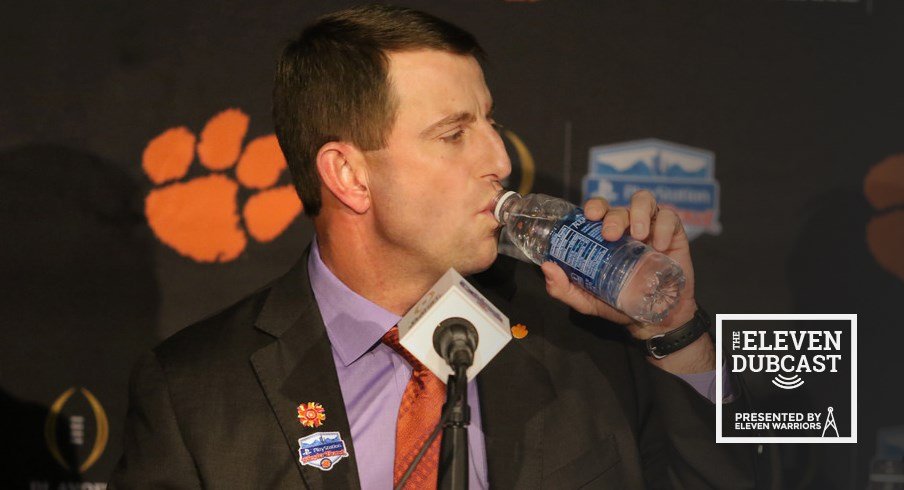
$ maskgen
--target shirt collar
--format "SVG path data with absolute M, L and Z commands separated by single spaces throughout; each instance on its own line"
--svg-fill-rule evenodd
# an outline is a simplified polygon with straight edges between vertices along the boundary
M 316 301 L 321 313 L 329 340 L 342 363 L 348 367 L 374 346 L 391 327 L 397 324 L 401 317 L 388 311 L 353 291 L 338 279 L 322 261 L 316 235 L 313 240 L 308 265 L 309 276 Z

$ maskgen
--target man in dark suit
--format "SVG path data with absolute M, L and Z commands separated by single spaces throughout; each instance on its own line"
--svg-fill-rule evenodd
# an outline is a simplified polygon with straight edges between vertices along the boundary
M 228 309 L 173 336 L 146 356 L 136 369 L 132 383 L 125 452 L 111 483 L 113 487 L 332 488 L 388 488 L 399 481 L 401 445 L 426 440 L 423 434 L 412 435 L 400 408 L 426 404 L 417 392 L 419 367 L 391 345 L 391 326 L 451 267 L 469 276 L 513 322 L 527 325 L 527 335 L 510 343 L 471 384 L 470 477 L 471 487 L 534 488 L 753 487 L 754 456 L 741 446 L 717 446 L 714 442 L 714 405 L 686 381 L 695 376 L 715 376 L 712 339 L 700 334 L 688 241 L 675 213 L 658 207 L 649 192 L 634 195 L 630 208 L 609 208 L 603 200 L 588 201 L 584 209 L 589 219 L 603 219 L 603 238 L 617 240 L 625 231 L 675 259 L 688 280 L 679 304 L 661 325 L 641 325 L 570 283 L 560 267 L 543 264 L 544 283 L 536 269 L 497 258 L 498 224 L 489 210 L 511 167 L 492 117 L 493 103 L 479 64 L 481 50 L 471 35 L 433 16 L 401 8 L 368 5 L 321 18 L 285 49 L 277 72 L 274 105 L 277 132 L 307 215 L 313 219 L 317 236 L 296 266 L 275 282 Z M 671 340 L 670 354 L 660 359 L 647 356 L 632 341 L 660 334 Z M 331 439 L 331 457 L 308 461 L 309 445 Z M 435 478 L 436 460 L 424 469 L 421 483 Z

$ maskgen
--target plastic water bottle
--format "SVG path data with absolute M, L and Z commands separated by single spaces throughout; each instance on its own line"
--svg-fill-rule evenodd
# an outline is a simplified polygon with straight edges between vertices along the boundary
M 502 190 L 496 198 L 495 217 L 504 226 L 502 231 L 510 243 L 516 246 L 523 256 L 500 247 L 500 252 L 524 260 L 525 257 L 538 265 L 546 261 L 553 261 L 563 269 L 572 282 L 635 319 L 647 323 L 660 323 L 677 303 L 685 281 L 684 273 L 675 261 L 625 234 L 618 241 L 610 242 L 603 239 L 601 233 L 602 221 L 589 221 L 580 208 L 564 200 L 541 194 L 529 194 L 523 197 L 513 191 Z

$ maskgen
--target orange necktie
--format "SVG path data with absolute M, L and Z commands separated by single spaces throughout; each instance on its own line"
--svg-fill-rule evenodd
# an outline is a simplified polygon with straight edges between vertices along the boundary
M 413 371 L 402 398 L 399 410 L 397 425 L 394 468 L 394 486 L 397 485 L 440 419 L 442 406 L 445 400 L 445 384 L 420 362 L 399 343 L 398 328 L 394 326 L 382 337 L 382 342 L 394 349 L 412 366 Z M 442 435 L 440 432 L 407 481 L 405 489 L 435 489 L 437 484 L 439 453 Z

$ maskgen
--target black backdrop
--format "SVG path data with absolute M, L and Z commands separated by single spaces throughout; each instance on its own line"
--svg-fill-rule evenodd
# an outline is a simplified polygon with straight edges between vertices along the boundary
M 704 234 L 693 242 L 699 298 L 714 313 L 858 313 L 860 340 L 859 445 L 783 446 L 776 456 L 783 487 L 863 488 L 878 428 L 904 423 L 898 350 L 904 338 L 898 306 L 904 299 L 904 224 L 904 169 L 904 114 L 904 2 L 885 0 L 736 2 L 486 1 L 409 2 L 474 32 L 491 56 L 487 74 L 500 120 L 526 144 L 536 165 L 532 190 L 579 199 L 590 146 L 654 137 L 713 151 L 721 190 L 721 235 Z M 184 126 L 197 135 L 210 117 L 228 108 L 239 108 L 251 118 L 246 140 L 272 133 L 270 98 L 272 73 L 281 45 L 316 16 L 349 3 L 324 1 L 222 2 L 74 2 L 47 0 L 7 6 L 0 18 L 0 215 L 5 233 L 0 245 L 0 319 L 0 424 L 4 438 L 0 479 L 20 487 L 55 488 L 59 482 L 103 483 L 119 456 L 128 371 L 139 353 L 173 332 L 259 287 L 292 263 L 311 236 L 311 224 L 299 217 L 272 242 L 251 240 L 236 259 L 218 263 L 198 263 L 161 242 L 147 225 L 143 201 L 153 186 L 142 170 L 142 155 L 150 140 L 170 127 Z M 890 170 L 880 186 L 886 198 L 877 210 L 863 189 L 867 172 L 883 159 Z M 883 220 L 878 253 L 866 241 L 869 222 Z

